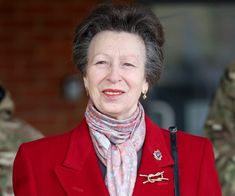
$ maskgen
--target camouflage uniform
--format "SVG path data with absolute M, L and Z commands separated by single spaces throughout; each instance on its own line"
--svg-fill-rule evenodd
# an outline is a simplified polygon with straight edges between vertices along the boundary
M 12 166 L 15 156 L 17 150 L 20 144 L 24 142 L 36 139 L 42 137 L 42 134 L 32 127 L 23 121 L 15 118 L 13 118 L 14 105 L 9 93 L 0 85 L 0 196 L 7 196 L 14 195 L 12 189 Z
M 206 134 L 212 141 L 214 145 L 215 151 L 216 163 L 219 174 L 224 196 L 235 196 L 235 62 L 226 69 L 224 76 L 221 78 L 221 82 L 213 100 L 205 126 Z

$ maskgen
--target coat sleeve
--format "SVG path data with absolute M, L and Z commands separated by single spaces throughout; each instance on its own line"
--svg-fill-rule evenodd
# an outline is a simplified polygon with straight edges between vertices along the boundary
M 221 188 L 215 165 L 214 155 L 213 148 L 211 143 L 207 138 L 205 142 L 204 149 L 201 163 L 200 170 L 200 176 L 198 184 L 198 194 L 196 195 L 205 196 L 222 196 Z
M 13 173 L 13 187 L 15 196 L 24 196 L 28 195 L 32 196 L 36 196 L 35 178 L 34 177 L 33 172 L 26 149 L 25 150 L 24 145 L 25 144 L 21 145 L 18 151 L 14 162 Z

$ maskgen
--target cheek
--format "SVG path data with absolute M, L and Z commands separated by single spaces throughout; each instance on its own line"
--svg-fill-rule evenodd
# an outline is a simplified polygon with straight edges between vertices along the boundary
M 134 73 L 135 72 L 131 73 L 127 75 L 126 74 L 127 81 L 129 81 L 130 85 L 131 83 L 133 87 L 134 85 L 137 89 L 142 88 L 142 87 L 145 83 L 145 78 L 143 73 L 141 72 L 142 73 L 138 73 L 140 72 Z
M 91 93 L 95 93 L 95 91 L 98 91 L 99 86 L 102 80 L 101 79 L 99 76 L 100 75 L 87 75 L 86 80 L 84 80 L 85 86 L 86 84 L 86 89 Z
M 88 81 L 88 90 L 91 90 L 97 87 L 96 81 L 95 80 L 90 78 Z

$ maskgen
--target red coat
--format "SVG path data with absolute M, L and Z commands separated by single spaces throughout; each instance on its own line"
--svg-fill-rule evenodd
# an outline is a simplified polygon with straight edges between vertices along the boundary
M 88 130 L 88 127 L 84 119 L 81 124 L 71 131 L 62 135 L 50 137 L 42 139 L 21 145 L 14 163 L 14 172 L 13 179 L 14 191 L 16 196 L 62 196 L 66 195 L 73 196 L 77 195 L 94 196 L 104 196 L 108 195 L 108 191 L 105 185 L 98 162 Z M 177 134 L 179 163 L 180 189 L 181 196 L 221 196 L 221 190 L 214 163 L 212 146 L 208 139 L 192 135 L 179 131 Z M 146 116 L 146 126 L 147 130 L 145 142 L 143 147 L 141 163 L 139 169 L 133 195 L 138 196 L 149 195 L 170 196 L 174 196 L 173 167 L 173 162 L 170 151 L 170 143 L 169 132 L 158 127 Z M 147 179 L 138 175 L 140 174 L 153 174 L 164 171 L 164 177 L 170 179 L 166 181 L 142 184 Z M 162 156 L 162 160 L 156 160 L 152 153 L 157 150 L 161 151 Z

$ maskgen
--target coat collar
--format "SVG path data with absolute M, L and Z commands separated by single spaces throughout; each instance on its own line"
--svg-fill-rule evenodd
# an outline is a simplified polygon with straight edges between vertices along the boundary
M 172 195 L 173 187 L 173 172 L 172 167 L 173 163 L 174 163 L 169 150 L 169 142 L 165 139 L 163 132 L 165 131 L 160 128 L 147 117 L 146 118 L 146 135 L 142 153 L 141 163 L 137 173 L 137 177 L 133 195 L 143 195 L 147 192 L 157 193 L 160 195 Z M 150 183 L 143 184 L 143 182 L 147 180 L 147 177 L 139 176 L 142 175 L 156 174 L 158 172 L 164 172 L 164 177 L 169 179 L 169 181 Z M 153 155 L 154 151 L 159 151 L 162 156 L 162 159 L 155 159 Z
M 88 158 L 91 154 L 94 155 L 94 149 L 93 147 L 91 138 L 89 134 L 89 129 L 85 119 L 83 119 L 82 123 L 77 127 L 73 130 L 70 141 L 68 151 L 66 158 L 64 162 L 64 166 L 80 171 L 84 166 L 84 165 Z
M 62 165 L 57 166 L 55 169 L 56 174 L 59 179 L 62 186 L 64 188 L 68 195 L 76 195 L 79 193 L 84 193 L 84 195 L 89 195 L 88 193 L 96 195 L 100 192 L 100 195 L 108 195 L 108 191 L 106 187 L 99 167 L 97 158 L 88 129 L 88 127 L 85 118 L 82 122 L 77 128 L 75 128 L 72 132 L 69 145 L 67 154 L 65 159 Z M 170 154 L 166 143 L 164 138 L 163 131 L 158 127 L 146 116 L 146 136 L 143 148 L 141 162 L 140 166 L 138 170 L 136 185 L 134 191 L 134 192 L 138 191 L 138 186 L 142 186 L 143 179 L 138 174 L 145 174 L 156 173 L 158 170 L 173 164 L 173 161 Z M 157 150 L 161 151 L 162 159 L 157 161 L 152 153 Z
M 144 144 L 143 149 L 141 166 L 146 167 L 148 163 L 149 164 L 158 168 L 159 167 L 165 167 L 169 165 L 173 165 L 173 160 L 171 155 L 169 151 L 169 144 L 166 140 L 163 134 L 164 130 L 159 127 L 154 123 L 146 116 L 145 118 L 146 124 L 146 135 Z M 155 159 L 153 154 L 155 151 L 159 151 L 162 156 L 160 160 Z
M 62 165 L 56 165 L 55 172 L 62 186 L 66 192 L 68 196 L 83 195 L 108 195 L 108 191 L 105 185 L 98 163 L 98 159 L 97 159 L 90 135 L 89 134 L 88 127 L 85 119 L 84 118 L 80 125 L 72 131 L 67 154 L 64 161 Z

